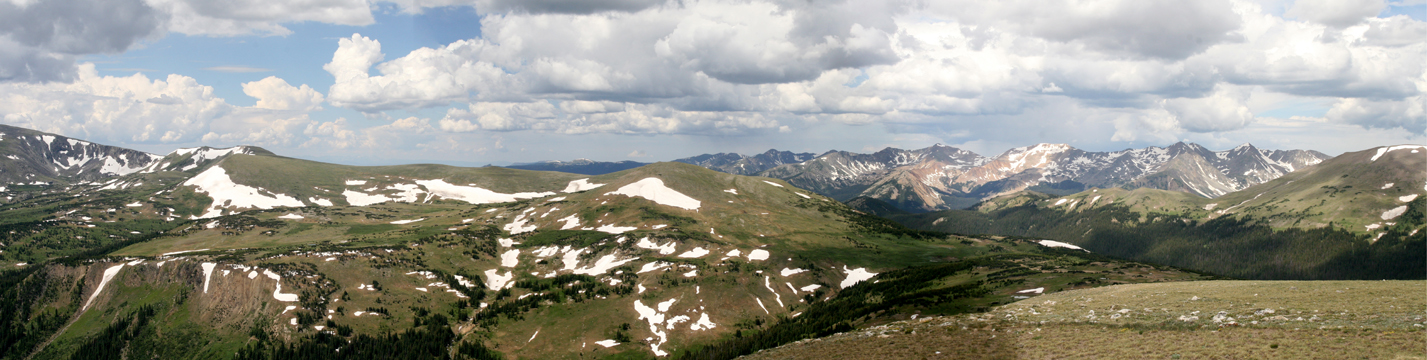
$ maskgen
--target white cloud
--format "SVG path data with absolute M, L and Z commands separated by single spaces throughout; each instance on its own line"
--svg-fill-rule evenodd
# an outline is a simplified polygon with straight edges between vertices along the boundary
M 1423 107 L 1427 105 L 1427 97 L 1419 95 L 1414 97 L 1398 100 L 1380 100 L 1349 98 L 1340 99 L 1325 115 L 1328 120 L 1358 125 L 1368 128 L 1374 128 L 1387 129 L 1400 128 L 1417 135 L 1427 133 L 1427 111 Z
M 173 74 L 161 79 L 150 79 L 141 73 L 125 77 L 99 76 L 92 63 L 79 64 L 74 82 L 68 83 L 14 83 L 0 84 L 0 110 L 4 123 L 91 140 L 115 144 L 204 142 L 208 145 L 237 144 L 272 145 L 290 144 L 297 140 L 294 136 L 310 121 L 306 113 L 302 111 L 233 106 L 215 95 L 212 87 L 200 84 L 191 77 Z
M 348 38 L 341 39 L 332 61 L 322 67 L 337 79 L 328 91 L 328 101 L 334 105 L 369 112 L 403 108 L 418 108 L 442 105 L 469 98 L 470 92 L 511 86 L 504 72 L 488 63 L 470 60 L 470 53 L 482 51 L 483 41 L 459 41 L 438 49 L 420 48 L 403 57 L 380 64 L 377 68 L 382 75 L 373 76 L 369 74 L 370 68 L 384 58 L 379 41 L 355 34 Z
M 1193 132 L 1218 132 L 1236 130 L 1246 127 L 1254 120 L 1254 116 L 1245 103 L 1249 94 L 1247 90 L 1223 85 L 1219 90 L 1211 95 L 1199 98 L 1179 98 L 1164 100 L 1164 107 L 1182 129 Z
M 289 84 L 284 80 L 275 76 L 270 76 L 261 80 L 242 84 L 243 92 L 249 96 L 259 99 L 254 107 L 265 109 L 282 110 L 299 110 L 306 111 L 321 110 L 320 105 L 323 101 L 323 95 L 304 84 L 299 87 L 295 87 Z

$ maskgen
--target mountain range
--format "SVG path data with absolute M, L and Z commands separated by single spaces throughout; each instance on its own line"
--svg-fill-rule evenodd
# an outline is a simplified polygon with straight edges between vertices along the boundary
M 0 359 L 85 358 L 104 353 L 136 358 L 296 359 L 305 358 L 732 358 L 774 346 L 841 333 L 876 331 L 885 323 L 933 315 L 979 314 L 1048 294 L 1122 284 L 1205 280 L 1246 268 L 1260 278 L 1422 278 L 1412 263 L 1421 241 L 1422 184 L 1420 147 L 1376 148 L 1285 171 L 1274 179 L 1211 199 L 1184 192 L 1147 188 L 1093 188 L 1070 194 L 1081 183 L 1056 176 L 1089 178 L 1096 157 L 1053 146 L 1030 147 L 993 159 L 945 146 L 864 154 L 834 151 L 817 156 L 774 151 L 750 157 L 710 156 L 692 164 L 666 161 L 598 175 L 488 167 L 472 168 L 439 165 L 349 166 L 284 157 L 255 146 L 185 148 L 161 155 L 84 143 L 83 150 L 121 158 L 126 172 L 62 171 L 108 161 L 69 157 L 79 140 L 7 127 L 0 141 L 0 163 L 33 171 L 0 191 Z M 897 184 L 940 172 L 943 177 L 986 180 L 947 183 L 979 200 L 974 209 L 911 214 L 863 192 L 876 188 L 906 194 Z M 1251 150 L 1217 160 L 1240 175 L 1292 160 L 1233 162 L 1255 153 L 1273 160 L 1274 152 Z M 987 180 L 1018 168 L 1048 177 L 1040 182 Z M 828 181 L 827 192 L 845 188 L 846 204 L 796 182 Z M 1175 329 L 1210 329 L 1221 322 L 1207 318 L 1177 321 Z M 1330 222 L 1301 240 L 1283 229 L 1307 229 L 1324 219 Z M 736 174 L 732 171 L 789 172 L 787 179 Z M 1211 162 L 1186 145 L 1174 158 Z M 1291 205 L 1297 218 L 1259 218 Z M 952 235 L 982 228 L 999 230 L 993 235 Z M 1362 227 L 1387 234 L 1343 232 L 1344 226 Z M 1117 226 L 1157 233 L 1125 235 Z M 1381 217 L 1374 229 L 1362 214 Z M 1384 330 L 1413 329 L 1397 323 Z
M 1325 154 L 1310 150 L 1261 150 L 1248 143 L 1225 151 L 1211 151 L 1197 144 L 1180 142 L 1166 147 L 1151 147 L 1110 152 L 1090 152 L 1059 144 L 1043 144 L 1014 148 L 994 157 L 987 157 L 965 150 L 938 144 L 927 148 L 912 150 L 889 148 L 868 154 L 832 150 L 820 155 L 773 150 L 751 156 L 732 153 L 707 154 L 674 160 L 732 174 L 772 177 L 841 201 L 864 197 L 882 200 L 904 211 L 919 212 L 964 208 L 990 198 L 1029 189 L 1058 194 L 1068 194 L 1091 188 L 1152 188 L 1184 192 L 1207 198 L 1214 198 L 1280 177 L 1286 174 L 1331 158 Z M 612 163 L 578 160 L 572 163 L 550 162 L 513 168 L 562 171 L 595 174 L 605 169 L 614 170 L 638 164 Z

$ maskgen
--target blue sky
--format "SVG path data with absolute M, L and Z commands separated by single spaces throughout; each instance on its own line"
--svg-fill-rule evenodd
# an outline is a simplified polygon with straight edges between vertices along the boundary
M 1011 148 L 1049 141 L 1089 150 L 1115 150 L 1190 141 L 1223 150 L 1247 141 L 1269 149 L 1303 148 L 1334 154 L 1380 145 L 1427 142 L 1423 91 L 1427 91 L 1427 7 L 1420 1 L 1218 1 L 960 2 L 834 1 L 815 7 L 792 1 L 425 1 L 237 2 L 227 5 L 183 0 L 104 1 L 109 11 L 52 11 L 44 7 L 83 9 L 90 0 L 0 1 L 0 13 L 57 26 L 0 28 L 0 122 L 164 154 L 178 147 L 254 144 L 290 156 L 350 164 L 441 163 L 475 165 L 574 159 L 660 161 L 713 152 L 757 153 L 771 148 L 819 153 L 829 150 L 874 151 L 884 147 L 917 148 L 942 143 L 993 156 Z M 126 6 L 133 19 L 106 18 Z

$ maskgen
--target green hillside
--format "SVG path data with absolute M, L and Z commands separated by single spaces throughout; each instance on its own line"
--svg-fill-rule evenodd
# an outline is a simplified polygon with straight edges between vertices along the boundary
M 1151 358 L 1178 359 L 1211 358 L 1298 359 L 1368 358 L 1373 359 L 1423 359 L 1427 341 L 1423 330 L 1427 299 L 1422 281 L 1211 281 L 1122 285 L 1049 293 L 991 309 L 984 313 L 950 316 L 921 316 L 816 339 L 811 339 L 754 354 L 747 359 L 817 359 L 950 358 Z
M 822 323 L 808 336 L 906 312 L 963 313 L 1008 301 L 1010 289 L 1027 283 L 1070 289 L 1108 284 L 1205 278 L 1179 270 L 1052 250 L 1031 242 L 997 237 L 961 237 L 911 230 L 775 179 L 731 175 L 681 163 L 662 163 L 594 177 L 493 168 L 466 169 L 441 166 L 350 167 L 263 155 L 234 154 L 159 172 L 122 177 L 111 189 L 77 188 L 76 194 L 9 208 L 13 227 L 41 227 L 0 253 L 29 263 L 4 272 L 3 315 L 3 358 L 69 358 L 94 353 L 122 353 L 169 358 L 298 358 L 344 351 L 354 357 L 552 358 L 677 356 L 718 348 L 731 339 L 764 338 L 739 350 L 786 343 L 785 319 L 817 319 L 852 299 L 841 294 L 868 277 L 879 284 L 973 295 L 941 297 L 918 293 L 888 301 L 865 319 Z M 498 194 L 537 193 L 526 198 L 488 203 L 461 193 L 477 187 Z M 351 192 L 393 199 L 363 206 L 345 205 Z M 875 274 L 933 270 L 938 276 L 882 280 Z M 244 206 L 285 197 L 301 199 L 300 206 Z M 228 182 L 187 185 L 220 168 Z M 1084 274 L 1136 267 L 1144 271 L 1093 278 Z M 74 235 L 102 239 L 86 243 L 59 241 Z M 976 268 L 967 272 L 942 271 L 948 266 Z M 116 233 L 137 226 L 149 226 L 139 233 Z
M 1030 193 L 989 200 L 973 210 L 892 216 L 911 228 L 967 234 L 998 234 L 1055 239 L 1113 256 L 1185 267 L 1234 277 L 1262 279 L 1420 279 L 1427 276 L 1427 222 L 1424 218 L 1424 179 L 1420 176 L 1427 171 L 1427 152 L 1412 153 L 1413 149 L 1377 152 L 1385 147 L 1343 155 L 1256 186 L 1215 199 L 1205 199 L 1179 192 L 1148 189 L 1096 189 L 1053 199 Z

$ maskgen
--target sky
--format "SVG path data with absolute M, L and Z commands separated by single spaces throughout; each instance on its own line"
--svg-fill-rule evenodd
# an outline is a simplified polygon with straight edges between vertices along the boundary
M 1218 151 L 1249 142 L 1263 149 L 1313 149 L 1332 155 L 1384 145 L 1427 142 L 1427 0 L 1182 1 L 1178 0 L 1031 0 L 987 1 L 817 0 L 671 1 L 649 0 L 0 0 L 0 123 L 162 154 L 181 147 L 257 145 L 285 156 L 356 165 L 435 163 L 476 166 L 573 159 L 659 161 L 717 152 L 752 154 L 772 149 L 819 153 L 833 149 L 868 153 L 887 147 L 914 149 L 941 143 L 989 156 L 1036 143 L 1062 143 L 1093 152 L 1193 142 Z

